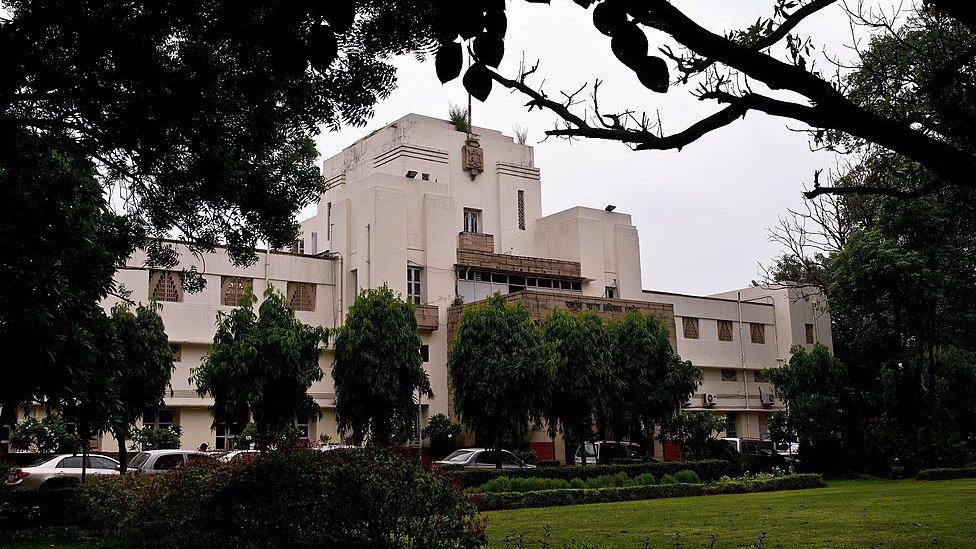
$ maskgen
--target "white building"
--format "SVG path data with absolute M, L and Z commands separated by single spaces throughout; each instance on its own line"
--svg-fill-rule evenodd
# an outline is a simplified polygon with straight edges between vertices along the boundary
M 207 290 L 194 294 L 182 292 L 176 272 L 146 270 L 143 255 L 137 253 L 117 275 L 136 301 L 161 300 L 168 334 L 179 352 L 178 367 L 161 421 L 181 424 L 184 447 L 225 445 L 229 432 L 212 430 L 207 399 L 199 398 L 187 380 L 190 369 L 200 363 L 213 336 L 216 311 L 229 309 L 246 283 L 259 295 L 269 283 L 288 294 L 304 322 L 336 327 L 358 290 L 387 284 L 418 305 L 418 321 L 434 398 L 423 402 L 424 415 L 450 412 L 446 365 L 449 341 L 461 308 L 451 306 L 458 295 L 468 304 L 497 291 L 525 302 L 537 317 L 551 309 L 592 310 L 610 318 L 634 309 L 654 313 L 669 327 L 678 353 L 704 370 L 704 382 L 687 407 L 728 414 L 730 429 L 740 436 L 762 437 L 768 415 L 781 407 L 757 372 L 784 364 L 791 347 L 820 341 L 831 347 L 830 322 L 822 307 L 787 289 L 751 288 L 710 296 L 689 296 L 643 289 L 638 231 L 628 214 L 580 206 L 542 217 L 540 176 L 532 149 L 494 130 L 475 127 L 473 136 L 457 130 L 447 121 L 409 114 L 366 137 L 324 162 L 323 173 L 331 188 L 320 197 L 317 215 L 301 223 L 302 236 L 292 253 L 262 252 L 262 260 L 245 270 L 232 266 L 224 253 L 206 254 L 202 259 L 183 252 L 181 267 L 194 266 L 207 277 Z M 337 440 L 330 369 L 333 358 L 328 350 L 320 360 L 326 376 L 310 390 L 324 415 L 307 429 L 312 439 L 324 433 Z M 562 447 L 538 432 L 531 441 L 542 457 L 563 457 Z M 101 449 L 114 450 L 115 442 L 105 437 Z

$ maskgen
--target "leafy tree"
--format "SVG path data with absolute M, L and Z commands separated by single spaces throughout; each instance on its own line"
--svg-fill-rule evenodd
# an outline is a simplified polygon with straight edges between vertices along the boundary
M 610 341 L 605 326 L 599 316 L 586 312 L 574 315 L 558 309 L 553 311 L 543 320 L 542 331 L 545 340 L 553 345 L 557 356 L 552 391 L 546 416 L 550 434 L 554 436 L 558 431 L 562 431 L 567 441 L 574 444 L 592 440 L 597 411 L 603 404 L 603 396 L 614 381 L 610 369 Z
M 141 450 L 170 449 L 179 449 L 181 444 L 182 428 L 178 424 L 166 427 L 158 428 L 147 426 L 137 429 L 132 430 L 131 439 L 140 446 Z M 119 461 L 124 463 L 124 458 Z
M 428 441 L 429 447 L 430 457 L 437 459 L 444 457 L 454 448 L 455 440 L 462 432 L 461 427 L 452 421 L 444 414 L 439 413 L 431 416 L 428 421 L 422 432 L 424 439 Z
M 475 431 L 477 437 L 498 452 L 504 443 L 521 439 L 532 426 L 539 427 L 545 414 L 552 387 L 556 356 L 552 344 L 546 343 L 523 304 L 506 302 L 505 298 L 496 293 L 483 302 L 469 305 L 462 311 L 457 333 L 449 354 L 448 371 L 455 409 L 461 422 Z
M 294 310 L 288 305 L 285 297 L 269 285 L 257 313 L 254 309 L 257 298 L 250 292 L 241 301 L 241 305 L 228 313 L 219 312 L 213 345 L 201 365 L 193 370 L 191 379 L 200 397 L 211 396 L 215 402 L 211 409 L 215 424 L 247 424 L 253 418 L 258 447 L 263 449 L 299 420 L 307 420 L 319 417 L 319 409 L 307 392 L 312 383 L 322 379 L 323 373 L 319 365 L 322 344 L 328 340 L 328 329 L 307 325 L 296 319 Z
M 806 124 L 815 145 L 832 149 L 875 146 L 898 154 L 937 175 L 943 183 L 973 189 L 972 174 L 976 166 L 971 130 L 976 120 L 972 91 L 976 75 L 976 58 L 971 47 L 976 19 L 959 0 L 930 0 L 893 16 L 863 8 L 847 8 L 851 25 L 872 33 L 871 44 L 854 63 L 857 74 L 838 64 L 837 71 L 823 71 L 813 57 L 813 42 L 796 31 L 799 25 L 839 0 L 772 0 L 773 17 L 760 17 L 750 27 L 717 34 L 684 14 L 672 1 L 577 0 L 582 9 L 592 8 L 593 27 L 610 38 L 609 50 L 650 92 L 665 93 L 672 86 L 692 85 L 697 99 L 715 102 L 722 107 L 679 132 L 665 134 L 658 116 L 632 108 L 605 112 L 597 98 L 602 81 L 597 79 L 592 89 L 592 105 L 580 113 L 584 86 L 573 92 L 563 92 L 561 100 L 526 82 L 540 68 L 538 63 L 509 78 L 496 71 L 505 54 L 504 42 L 507 26 L 505 4 L 488 0 L 444 0 L 436 32 L 439 45 L 436 62 L 438 76 L 443 83 L 459 77 L 463 68 L 463 43 L 470 39 L 475 61 L 466 69 L 462 83 L 475 98 L 485 101 L 495 83 L 529 97 L 528 107 L 549 110 L 560 120 L 547 135 L 571 138 L 582 137 L 623 142 L 636 150 L 678 150 L 754 111 Z M 808 192 L 809 197 L 830 192 L 914 195 L 917 189 L 817 187 Z M 654 54 L 649 54 L 648 29 L 668 38 Z M 904 107 L 927 110 L 923 116 L 905 115 Z
M 370 444 L 385 445 L 408 440 L 417 434 L 418 407 L 414 397 L 419 393 L 431 398 L 433 394 L 420 354 L 421 340 L 418 333 L 414 306 L 397 297 L 385 283 L 381 288 L 362 290 L 349 309 L 344 323 L 336 332 L 334 353 L 335 361 L 332 372 L 336 396 L 336 417 L 339 431 L 343 433 L 351 430 L 356 444 L 368 439 Z
M 81 447 L 81 442 L 75 433 L 70 429 L 62 416 L 54 413 L 46 415 L 40 419 L 30 416 L 14 426 L 10 435 L 10 447 L 16 450 L 36 452 L 45 454 L 52 453 L 74 453 L 79 451 Z
M 683 459 L 706 459 L 712 457 L 712 443 L 719 432 L 723 431 L 726 427 L 724 418 L 708 411 L 684 411 L 661 423 L 661 431 L 659 436 L 662 442 L 673 442 L 680 445 Z
M 835 473 L 849 466 L 849 459 L 856 458 L 856 444 L 849 435 L 851 423 L 858 419 L 858 411 L 853 396 L 847 369 L 826 347 L 818 343 L 811 351 L 799 346 L 794 347 L 789 363 L 783 367 L 770 369 L 767 373 L 777 392 L 784 399 L 789 411 L 789 426 L 799 440 L 801 463 L 806 468 L 819 471 Z
M 702 375 L 700 370 L 687 361 L 682 361 L 670 344 L 668 329 L 654 315 L 632 312 L 609 323 L 611 347 L 611 366 L 613 374 L 618 380 L 618 392 L 610 398 L 611 405 L 608 420 L 616 437 L 627 436 L 636 441 L 649 440 L 649 434 L 655 425 L 666 423 L 677 414 L 683 404 L 699 385 Z
M 147 409 L 156 409 L 160 404 L 169 385 L 174 366 L 172 352 L 162 319 L 158 312 L 159 306 L 153 302 L 149 307 L 139 305 L 134 313 L 121 303 L 112 308 L 110 320 L 113 326 L 117 352 L 111 382 L 116 386 L 118 402 L 117 414 L 113 419 L 111 428 L 118 442 L 122 474 L 126 469 L 126 442 L 136 421 L 141 418 Z
M 225 3 L 215 2 L 84 2 L 0 0 L 0 73 L 0 237 L 6 258 L 0 265 L 0 277 L 7 281 L 0 293 L 0 342 L 15 353 L 8 364 L 32 364 L 31 368 L 11 368 L 0 388 L 0 400 L 18 402 L 36 398 L 68 399 L 83 366 L 97 360 L 82 353 L 85 341 L 97 337 L 99 301 L 111 293 L 123 293 L 111 283 L 114 270 L 138 245 L 145 245 L 153 265 L 176 266 L 176 249 L 143 238 L 176 233 L 198 251 L 225 244 L 234 260 L 244 263 L 255 260 L 253 247 L 260 240 L 277 247 L 291 242 L 298 232 L 294 214 L 323 191 L 325 182 L 314 165 L 316 154 L 311 138 L 323 127 L 364 124 L 377 100 L 389 94 L 396 82 L 389 56 L 423 50 L 429 42 L 431 10 L 427 0 L 359 0 Z M 126 215 L 112 213 L 111 197 L 121 197 Z M 200 287 L 203 278 L 194 276 L 185 286 Z

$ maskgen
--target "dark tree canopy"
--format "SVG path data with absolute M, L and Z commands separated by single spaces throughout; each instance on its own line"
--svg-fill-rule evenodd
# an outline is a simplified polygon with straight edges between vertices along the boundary
M 381 288 L 362 291 L 348 310 L 344 324 L 336 331 L 334 347 L 335 362 L 332 371 L 335 388 L 336 419 L 340 433 L 351 431 L 356 445 L 368 439 L 370 444 L 385 445 L 403 442 L 417 436 L 418 406 L 414 399 L 419 393 L 429 398 L 434 397 L 420 354 L 421 340 L 418 333 L 414 306 L 398 297 L 385 283 Z
M 713 131 L 729 125 L 753 111 L 801 122 L 809 126 L 812 140 L 818 147 L 878 147 L 898 154 L 939 177 L 927 190 L 947 184 L 973 188 L 976 154 L 972 140 L 975 110 L 971 108 L 976 82 L 975 23 L 971 7 L 958 0 L 933 0 L 909 7 L 897 16 L 847 6 L 838 0 L 771 0 L 773 17 L 759 17 L 753 25 L 720 35 L 709 31 L 668 0 L 575 0 L 592 18 L 596 30 L 610 38 L 608 48 L 650 92 L 664 93 L 672 87 L 693 85 L 696 98 L 717 103 L 721 108 L 677 133 L 666 133 L 649 109 L 608 110 L 598 101 L 599 77 L 592 87 L 592 101 L 581 114 L 579 107 L 586 84 L 555 99 L 526 81 L 540 66 L 524 67 L 511 79 L 496 71 L 504 55 L 504 40 L 507 27 L 505 3 L 488 0 L 443 0 L 436 29 L 438 78 L 446 82 L 461 75 L 464 45 L 470 47 L 476 62 L 464 71 L 463 84 L 473 96 L 484 102 L 495 83 L 528 96 L 528 108 L 550 110 L 559 120 L 546 135 L 620 141 L 637 150 L 681 149 Z M 874 32 L 869 53 L 856 60 L 854 68 L 838 64 L 837 70 L 821 71 L 811 55 L 816 46 L 796 30 L 799 25 L 830 6 L 844 6 L 853 25 Z M 856 193 L 879 192 L 876 187 L 824 187 L 816 180 L 810 196 L 831 192 Z M 678 52 L 664 42 L 652 54 L 645 30 L 659 31 L 683 48 Z M 882 188 L 882 192 L 912 196 L 920 190 Z M 572 38 L 553 36 L 553 40 Z
M 255 313 L 256 296 L 250 294 L 241 300 L 241 305 L 228 313 L 218 312 L 217 329 L 211 349 L 199 367 L 191 372 L 199 396 L 215 398 L 211 409 L 215 424 L 244 426 L 253 420 L 257 445 L 263 448 L 294 428 L 295 423 L 318 418 L 321 412 L 308 392 L 310 386 L 324 377 L 318 361 L 324 344 L 327 340 L 329 331 L 322 327 L 306 325 L 296 318 L 295 312 L 288 304 L 285 297 L 269 285 L 259 308 Z

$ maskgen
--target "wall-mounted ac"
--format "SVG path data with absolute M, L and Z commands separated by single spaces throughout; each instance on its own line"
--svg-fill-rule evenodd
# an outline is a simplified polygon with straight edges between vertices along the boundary
M 765 407 L 769 407 L 775 405 L 775 397 L 773 393 L 761 393 L 760 396 L 762 405 Z
M 703 406 L 708 407 L 714 407 L 717 403 L 717 398 L 715 394 L 711 393 L 703 393 L 702 396 L 702 402 Z

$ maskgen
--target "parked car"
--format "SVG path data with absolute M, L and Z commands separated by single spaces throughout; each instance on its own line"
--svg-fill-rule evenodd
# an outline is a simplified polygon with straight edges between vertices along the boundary
M 764 440 L 732 437 L 723 439 L 741 454 L 743 469 L 750 472 L 768 471 L 774 468 L 787 468 L 788 464 L 786 458 L 777 452 L 772 441 Z
M 220 461 L 226 463 L 248 461 L 259 458 L 260 456 L 260 450 L 234 450 L 230 451 L 224 452 L 218 456 L 214 456 Z
M 75 487 L 80 483 L 82 475 L 82 464 L 83 456 L 79 454 L 63 454 L 55 456 L 43 458 L 26 467 L 11 469 L 5 482 L 7 488 L 20 491 L 37 490 L 49 490 Z M 101 455 L 87 455 L 86 474 L 95 475 L 119 475 L 120 465 L 117 460 Z
M 167 449 L 163 450 L 152 450 L 140 452 L 134 456 L 128 464 L 128 470 L 133 472 L 148 473 L 159 473 L 179 467 L 185 463 L 200 460 L 214 460 L 214 458 L 201 451 L 174 449 Z
M 583 458 L 585 456 L 587 465 L 599 464 L 609 464 L 619 459 L 630 460 L 634 460 L 643 459 L 643 455 L 639 444 L 629 442 L 609 441 L 597 441 L 579 445 L 575 453 L 574 462 L 577 465 L 584 465 Z
M 497 468 L 498 458 L 494 450 L 482 448 L 466 448 L 457 450 L 441 460 L 433 462 L 438 465 L 448 467 L 479 468 Z M 535 465 L 527 464 L 510 451 L 501 450 L 502 468 L 513 469 L 534 469 Z

